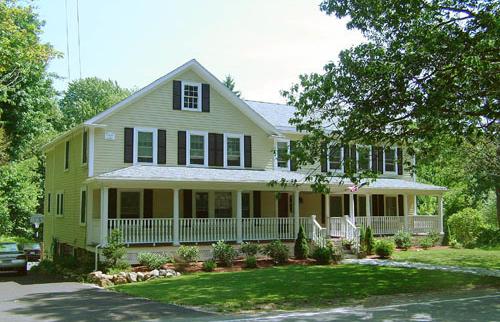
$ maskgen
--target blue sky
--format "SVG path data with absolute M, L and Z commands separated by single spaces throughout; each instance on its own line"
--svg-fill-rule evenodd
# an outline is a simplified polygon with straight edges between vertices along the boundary
M 183 1 L 155 0 L 79 0 L 82 77 L 96 76 L 101 78 L 116 80 L 122 87 L 141 88 L 194 57 L 220 79 L 230 73 L 235 80 L 237 89 L 241 90 L 244 98 L 272 102 L 284 102 L 278 91 L 291 87 L 301 73 L 319 72 L 328 61 L 335 60 L 340 50 L 362 42 L 363 38 L 359 32 L 346 30 L 345 22 L 319 12 L 319 1 L 297 0 L 226 0 L 187 0 Z M 68 80 L 68 65 L 66 49 L 66 19 L 65 0 L 44 0 L 35 2 L 41 17 L 46 23 L 42 40 L 50 43 L 66 57 L 52 61 L 48 69 L 64 78 L 56 82 L 57 89 L 64 90 Z M 67 0 L 68 7 L 71 80 L 79 77 L 76 0 Z

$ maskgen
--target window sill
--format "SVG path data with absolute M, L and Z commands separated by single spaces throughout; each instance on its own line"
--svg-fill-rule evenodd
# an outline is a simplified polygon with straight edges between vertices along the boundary
M 199 109 L 195 109 L 183 108 L 182 106 L 181 111 L 197 112 L 202 112 L 201 108 Z

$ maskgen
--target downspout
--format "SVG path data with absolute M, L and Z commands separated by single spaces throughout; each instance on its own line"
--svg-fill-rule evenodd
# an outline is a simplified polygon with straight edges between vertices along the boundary
M 95 251 L 95 267 L 94 271 L 97 271 L 98 269 L 98 256 L 99 258 L 98 252 L 98 248 L 99 248 L 103 245 L 99 244 L 97 246 L 96 244 Z

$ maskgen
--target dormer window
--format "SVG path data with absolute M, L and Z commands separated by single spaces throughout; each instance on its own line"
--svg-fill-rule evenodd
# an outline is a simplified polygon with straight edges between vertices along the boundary
M 276 141 L 275 150 L 275 168 L 280 169 L 289 170 L 290 168 L 290 161 L 288 156 L 290 151 L 289 152 L 290 141 L 285 139 L 281 139 Z
M 182 100 L 181 98 L 182 106 L 182 110 L 201 111 L 202 104 L 201 101 L 201 89 L 202 87 L 200 83 L 186 82 L 182 82 Z

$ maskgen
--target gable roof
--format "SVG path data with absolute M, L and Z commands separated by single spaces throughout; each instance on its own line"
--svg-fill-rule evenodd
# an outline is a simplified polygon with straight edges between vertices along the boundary
M 296 109 L 294 106 L 282 104 L 265 102 L 248 100 L 244 101 L 255 111 L 269 122 L 276 128 L 281 131 L 290 132 L 296 132 L 296 127 L 289 123 L 290 119 L 293 118 Z
M 246 102 L 241 99 L 230 90 L 211 73 L 196 60 L 193 59 L 182 65 L 136 92 L 130 96 L 83 123 L 86 125 L 93 125 L 102 121 L 111 115 L 141 98 L 155 89 L 163 85 L 167 82 L 174 79 L 178 75 L 187 70 L 192 70 L 208 83 L 225 98 L 242 112 L 246 116 L 260 127 L 267 133 L 273 135 L 279 133 L 277 129 L 267 120 L 260 114 L 251 108 L 249 106 Z

